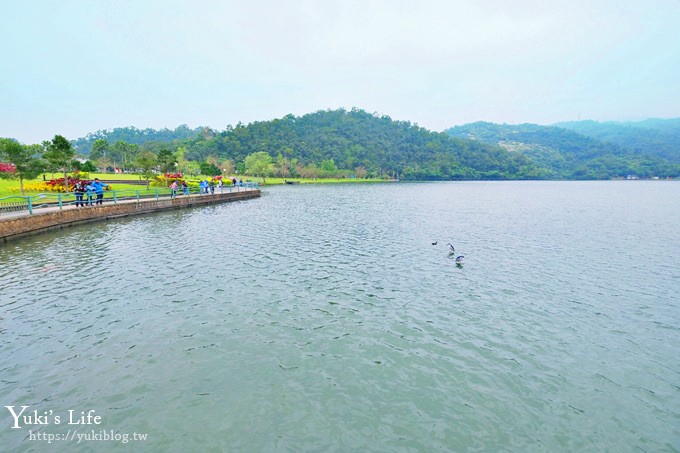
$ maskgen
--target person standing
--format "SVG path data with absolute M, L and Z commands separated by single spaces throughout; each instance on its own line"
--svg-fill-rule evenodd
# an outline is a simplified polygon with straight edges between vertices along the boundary
M 74 187 L 74 193 L 76 198 L 75 205 L 76 207 L 80 207 L 84 206 L 83 199 L 84 192 L 85 190 L 82 181 L 77 181 Z
M 211 195 L 212 194 L 214 194 L 215 186 L 214 180 L 212 178 L 209 183 L 209 187 Z
M 175 180 L 170 187 L 171 189 L 171 198 L 175 198 L 177 194 L 178 185 L 176 180 Z
M 88 182 L 85 187 L 85 189 L 87 197 L 87 204 L 88 206 L 92 206 L 92 201 L 94 193 L 94 188 L 91 182 Z
M 93 184 L 92 184 L 97 197 L 95 204 L 100 205 L 104 204 L 103 203 L 103 196 L 105 187 L 108 187 L 108 185 L 103 183 L 97 178 L 95 178 L 95 180 Z
M 186 181 L 182 181 L 182 187 L 184 195 L 189 195 L 189 189 L 188 185 Z

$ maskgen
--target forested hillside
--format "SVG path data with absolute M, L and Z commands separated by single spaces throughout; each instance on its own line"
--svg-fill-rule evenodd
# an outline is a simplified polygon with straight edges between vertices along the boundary
M 349 111 L 341 110 L 321 111 L 299 117 L 289 115 L 280 119 L 235 126 L 213 136 L 203 134 L 184 143 L 188 150 L 186 156 L 200 161 L 210 155 L 240 161 L 252 153 L 262 151 L 269 153 L 273 158 L 279 157 L 305 164 L 333 166 L 350 170 L 363 167 L 369 174 L 387 174 L 404 179 L 507 179 L 541 177 L 540 173 L 526 157 L 510 153 L 500 148 L 469 140 L 454 139 L 442 133 L 433 132 L 405 121 L 395 121 L 386 116 L 377 116 L 358 109 Z
M 139 130 L 134 128 L 118 129 L 97 132 L 75 142 L 78 152 L 88 154 L 96 140 L 95 149 L 89 156 L 96 161 L 106 156 L 110 159 L 105 165 L 115 167 L 116 163 L 132 161 L 139 152 L 151 151 L 157 154 L 166 150 L 181 156 L 180 162 L 189 161 L 241 168 L 247 156 L 260 152 L 270 154 L 273 163 L 272 172 L 282 176 L 349 176 L 354 175 L 421 180 L 477 179 L 521 179 L 546 177 L 547 173 L 537 167 L 525 156 L 473 140 L 455 139 L 443 133 L 433 132 L 405 121 L 394 121 L 390 117 L 374 115 L 359 109 L 346 109 L 321 111 L 301 116 L 288 115 L 280 119 L 229 126 L 222 132 L 206 128 L 194 130 L 181 126 L 174 131 Z
M 186 125 L 181 125 L 173 130 L 167 129 L 163 129 L 157 130 L 149 128 L 143 129 L 138 129 L 134 127 L 116 128 L 108 130 L 100 130 L 89 134 L 85 137 L 77 139 L 72 142 L 78 153 L 85 155 L 89 154 L 95 141 L 100 139 L 105 140 L 110 143 L 123 142 L 130 144 L 142 145 L 149 142 L 170 143 L 195 137 L 200 133 L 201 128 L 191 129 Z
M 638 122 L 607 122 L 583 121 L 558 123 L 555 126 L 573 131 L 583 135 L 631 149 L 639 153 L 661 157 L 676 162 L 680 162 L 680 118 L 673 119 L 650 119 Z
M 604 179 L 634 175 L 642 177 L 677 177 L 680 173 L 680 154 L 671 152 L 665 155 L 637 150 L 617 143 L 607 142 L 558 127 L 529 124 L 513 125 L 479 122 L 451 128 L 446 131 L 450 136 L 475 140 L 485 143 L 498 145 L 510 151 L 527 156 L 542 168 L 548 169 L 554 178 L 581 179 Z

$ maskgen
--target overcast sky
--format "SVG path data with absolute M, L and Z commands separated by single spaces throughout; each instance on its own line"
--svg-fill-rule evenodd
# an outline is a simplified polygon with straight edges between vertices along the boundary
M 328 109 L 357 107 L 439 131 L 451 126 L 481 120 L 497 122 L 548 124 L 571 119 L 639 120 L 651 117 L 680 117 L 680 0 L 590 0 L 306 1 L 302 0 L 192 1 L 68 1 L 0 0 L 0 137 L 14 137 L 25 143 L 36 143 L 60 133 L 71 140 L 97 130 L 128 126 L 145 127 L 208 126 L 221 130 L 229 124 L 264 120 Z

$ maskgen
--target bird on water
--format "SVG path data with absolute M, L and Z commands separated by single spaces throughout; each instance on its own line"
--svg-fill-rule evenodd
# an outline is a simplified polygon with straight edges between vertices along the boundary
M 455 249 L 453 245 L 450 243 L 447 244 L 449 248 L 449 252 L 453 254 L 454 252 L 455 254 Z
M 457 264 L 461 264 L 464 263 L 464 256 L 462 255 L 455 257 L 455 261 Z
M 438 241 L 434 241 L 436 242 L 432 242 L 433 247 L 435 245 L 437 245 Z

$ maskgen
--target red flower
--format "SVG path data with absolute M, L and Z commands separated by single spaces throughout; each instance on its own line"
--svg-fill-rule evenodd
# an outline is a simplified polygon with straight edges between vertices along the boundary
M 5 173 L 12 173 L 16 170 L 16 166 L 10 163 L 0 163 L 0 172 Z

